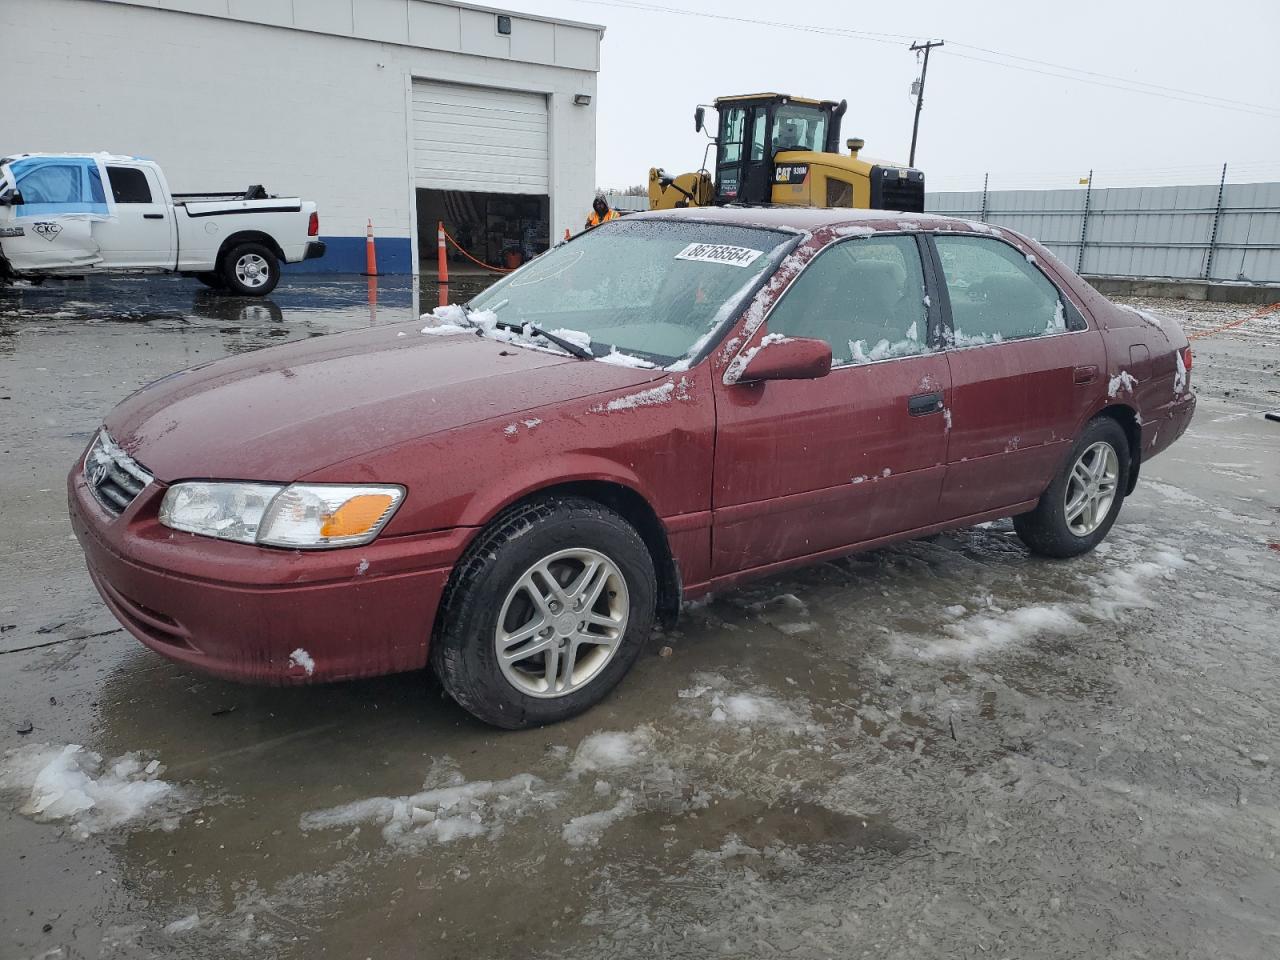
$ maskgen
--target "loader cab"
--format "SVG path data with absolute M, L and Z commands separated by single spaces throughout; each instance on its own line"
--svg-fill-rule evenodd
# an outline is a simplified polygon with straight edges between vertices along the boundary
M 838 153 L 840 121 L 846 107 L 845 102 L 817 101 L 771 93 L 719 98 L 714 102 L 719 116 L 714 203 L 764 204 L 770 202 L 774 178 L 774 156 L 787 151 Z

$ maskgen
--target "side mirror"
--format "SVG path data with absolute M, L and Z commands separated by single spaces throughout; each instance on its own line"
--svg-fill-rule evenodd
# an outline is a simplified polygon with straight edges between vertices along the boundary
M 705 110 L 703 106 L 698 106 L 695 110 L 694 118 L 695 122 L 695 132 L 702 132 L 704 128 Z
M 832 364 L 832 353 L 830 345 L 821 340 L 808 338 L 792 338 L 777 334 L 770 334 L 764 338 L 739 378 L 739 383 L 759 382 L 773 380 L 795 380 L 816 379 L 824 377 L 830 372 Z
M 25 204 L 21 193 L 15 190 L 0 200 L 0 205 L 17 206 L 21 206 Z

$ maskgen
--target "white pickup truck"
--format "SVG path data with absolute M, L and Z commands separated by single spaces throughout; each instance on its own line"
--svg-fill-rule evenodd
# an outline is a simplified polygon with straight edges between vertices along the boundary
M 322 257 L 326 246 L 320 239 L 316 203 L 268 195 L 260 185 L 232 193 L 172 194 L 159 165 L 150 160 L 106 154 L 27 154 L 0 159 L 0 281 L 119 272 L 145 273 L 172 272 L 194 277 L 211 287 L 246 296 L 264 296 L 277 285 L 282 263 Z

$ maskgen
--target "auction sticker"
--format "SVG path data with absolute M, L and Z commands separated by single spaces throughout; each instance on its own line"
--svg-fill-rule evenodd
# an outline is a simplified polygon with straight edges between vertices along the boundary
M 745 267 L 754 262 L 764 252 L 756 249 L 721 244 L 691 243 L 676 255 L 675 259 L 716 263 Z

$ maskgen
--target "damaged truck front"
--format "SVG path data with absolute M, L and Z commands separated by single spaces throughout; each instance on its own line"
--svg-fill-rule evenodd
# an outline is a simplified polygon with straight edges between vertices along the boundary
M 160 166 L 150 160 L 106 154 L 28 154 L 0 159 L 0 281 L 122 272 L 139 273 L 174 272 L 195 277 L 209 286 L 241 295 L 260 296 L 269 293 L 278 282 L 282 264 L 324 255 L 315 203 L 268 195 L 261 186 L 223 193 L 171 194 Z

